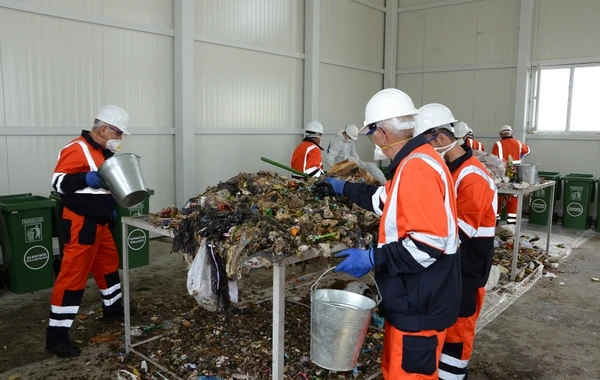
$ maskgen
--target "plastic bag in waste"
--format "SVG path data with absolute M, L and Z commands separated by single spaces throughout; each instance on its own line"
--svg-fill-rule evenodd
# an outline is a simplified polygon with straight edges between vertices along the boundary
M 187 284 L 188 293 L 194 297 L 200 306 L 210 311 L 217 311 L 218 307 L 218 296 L 213 292 L 212 285 L 212 281 L 211 268 L 207 251 L 207 244 L 206 239 L 202 239 L 202 241 L 189 270 L 188 269 Z

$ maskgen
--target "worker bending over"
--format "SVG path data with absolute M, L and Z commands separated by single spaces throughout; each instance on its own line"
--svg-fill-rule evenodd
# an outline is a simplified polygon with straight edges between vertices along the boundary
M 453 127 L 456 120 L 448 108 L 440 104 L 433 103 L 421 107 L 416 118 L 416 133 L 423 133 L 427 140 L 446 161 L 454 180 L 457 197 L 457 210 L 461 253 L 462 293 L 459 317 L 455 324 L 447 329 L 444 345 L 439 366 L 439 380 L 459 380 L 468 378 L 468 365 L 473 351 L 476 323 L 484 301 L 486 283 L 491 269 L 493 256 L 497 205 L 497 190 L 493 180 L 484 166 L 473 154 L 471 148 L 465 144 L 461 146 L 458 138 L 466 135 L 468 131 L 466 124 L 458 123 Z
M 386 380 L 409 379 L 437 380 L 439 363 L 447 329 L 457 321 L 460 305 L 460 258 L 458 250 L 459 243 L 454 185 L 451 175 L 442 158 L 427 142 L 423 135 L 414 136 L 414 118 L 418 112 L 409 96 L 397 89 L 388 88 L 376 93 L 366 105 L 364 128 L 368 128 L 369 139 L 391 160 L 390 168 L 393 178 L 381 187 L 326 178 L 312 186 L 318 196 L 343 195 L 356 204 L 381 216 L 377 247 L 368 249 L 351 248 L 341 252 L 338 256 L 347 258 L 335 269 L 360 278 L 372 269 L 383 298 L 379 306 L 381 315 L 385 318 L 385 334 L 382 371 Z
M 326 162 L 328 169 L 340 162 L 348 159 L 357 162 L 361 162 L 355 148 L 355 142 L 358 137 L 358 128 L 354 125 L 348 125 L 343 129 L 339 130 L 338 133 L 329 145 L 327 151 Z
M 311 176 L 318 177 L 324 173 L 323 167 L 322 154 L 321 152 L 323 149 L 320 145 L 323 132 L 323 127 L 321 123 L 317 121 L 312 121 L 306 125 L 303 142 L 297 146 L 293 153 L 291 160 L 291 167 L 296 170 L 302 172 Z

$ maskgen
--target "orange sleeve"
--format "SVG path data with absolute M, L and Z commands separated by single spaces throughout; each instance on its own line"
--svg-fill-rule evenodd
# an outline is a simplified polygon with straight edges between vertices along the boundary
M 477 174 L 468 174 L 460 183 L 457 192 L 457 211 L 459 222 L 459 226 L 464 234 L 471 238 L 481 225 L 482 219 L 492 203 L 493 197 L 493 192 L 486 181 Z M 464 222 L 468 225 L 465 229 Z

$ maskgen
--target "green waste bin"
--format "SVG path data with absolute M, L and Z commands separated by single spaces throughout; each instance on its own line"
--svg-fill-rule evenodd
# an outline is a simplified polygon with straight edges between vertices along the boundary
M 52 211 L 54 207 L 54 201 L 48 198 L 37 196 L 24 196 L 0 199 L 1 219 L 0 227 L 2 238 L 2 252 L 7 288 L 13 292 L 19 294 L 27 293 L 52 287 L 54 280 L 52 266 Z
M 560 199 L 561 191 L 562 190 L 560 172 L 540 171 L 537 175 L 547 180 L 555 181 L 555 195 L 554 200 L 550 200 L 551 192 L 551 188 L 545 188 L 535 191 L 530 198 L 529 215 L 529 223 L 532 224 L 547 226 L 550 209 L 550 202 L 555 202 Z M 553 224 L 556 220 L 555 215 L 557 215 L 555 211 L 553 218 Z
M 129 259 L 129 268 L 134 268 L 144 266 L 149 264 L 149 232 L 136 227 L 128 226 L 128 234 L 127 239 Z M 123 266 L 122 250 L 123 244 L 121 217 L 126 217 L 144 215 L 149 213 L 149 197 L 144 202 L 132 207 L 126 208 L 117 205 L 118 220 L 114 227 L 113 233 L 119 254 L 120 266 L 121 270 Z M 154 190 L 148 189 L 148 196 L 154 195 Z
M 600 198 L 597 202 L 597 208 L 596 221 L 596 225 L 595 227 L 596 231 L 600 232 Z M 600 193 L 600 178 L 597 178 L 596 181 L 598 184 L 598 190 Z
M 563 211 L 562 224 L 566 228 L 585 230 L 591 225 L 591 219 L 589 215 L 590 204 L 592 203 L 595 197 L 595 180 L 591 174 L 570 173 L 563 177 L 564 189 Z
M 31 193 L 16 193 L 18 194 L 13 194 L 1 195 L 0 198 L 0 202 L 4 199 L 18 198 L 19 197 L 30 196 L 33 194 Z M 4 270 L 3 266 L 0 266 L 0 289 L 3 289 L 5 286 Z M 0 234 L 0 247 L 2 243 L 2 234 Z

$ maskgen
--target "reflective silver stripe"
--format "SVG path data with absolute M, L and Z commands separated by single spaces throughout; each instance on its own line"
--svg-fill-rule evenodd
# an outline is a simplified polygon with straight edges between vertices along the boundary
M 83 188 L 85 189 L 75 191 L 75 193 L 80 194 L 97 194 L 95 195 L 102 194 L 100 195 L 106 194 L 110 194 L 112 193 L 108 190 L 104 189 L 94 189 L 89 187 Z
M 119 292 L 116 296 L 110 299 L 103 299 L 103 302 L 105 306 L 110 306 L 114 304 L 120 299 L 122 298 L 122 293 Z
M 438 376 L 440 380 L 462 380 L 464 379 L 466 375 L 462 374 L 459 375 L 450 373 L 439 368 L 438 372 Z
M 51 311 L 52 313 L 61 314 L 75 314 L 79 311 L 79 306 L 59 306 L 51 305 Z
M 304 168 L 304 173 L 308 173 L 309 171 L 310 170 L 306 168 L 307 165 L 308 153 L 314 149 L 319 148 L 315 145 L 313 145 L 309 147 L 308 148 L 305 153 L 303 168 Z M 314 170 L 315 168 L 311 169 Z
M 503 149 L 502 145 L 500 141 L 496 142 L 496 144 L 498 148 L 498 157 L 504 160 Z
M 96 164 L 93 159 L 88 147 L 86 143 L 80 140 L 79 140 L 75 142 L 78 143 L 82 148 L 84 154 L 88 162 L 89 168 L 90 166 L 90 171 L 96 171 L 98 170 Z
M 473 236 L 478 237 L 494 237 L 495 235 L 495 227 L 479 227 L 477 230 L 476 234 Z
M 440 361 L 449 365 L 456 368 L 467 368 L 469 363 L 469 360 L 461 360 L 446 354 L 442 353 L 441 356 Z
M 432 264 L 437 260 L 432 257 L 427 253 L 422 251 L 418 248 L 416 246 L 413 240 L 408 236 L 402 240 L 402 244 L 404 247 L 411 255 L 415 261 L 425 268 L 429 267 Z
M 117 290 L 121 289 L 121 286 L 119 282 L 118 284 L 116 284 L 107 289 L 103 289 L 105 290 L 100 289 L 101 294 L 105 296 L 107 296 L 113 293 Z
M 66 173 L 54 173 L 52 179 L 52 185 L 58 193 L 63 193 L 61 186 L 63 178 Z M 55 184 L 56 181 L 56 186 Z
M 497 188 L 494 182 L 488 173 L 484 171 L 480 168 L 473 165 L 469 165 L 462 169 L 456 181 L 455 186 L 456 191 L 458 196 L 458 189 L 461 182 L 467 175 L 474 174 L 478 175 L 487 181 L 489 187 L 494 191 L 494 195 L 492 201 L 492 207 L 495 214 L 497 214 L 498 204 L 498 195 Z
M 458 219 L 458 224 L 460 229 L 470 238 L 474 237 L 476 235 L 477 231 L 474 227 L 470 225 L 463 220 L 459 218 Z
M 375 213 L 379 216 L 383 215 L 383 211 L 384 210 L 380 209 L 380 204 L 381 204 L 385 205 L 385 201 L 387 197 L 385 190 L 385 186 L 380 186 L 374 194 L 373 193 L 372 200 L 372 205 L 374 212 Z
M 445 239 L 437 236 L 421 233 L 415 232 L 411 232 L 408 234 L 411 239 L 416 240 L 439 250 L 444 251 L 446 247 Z
M 49 321 L 49 326 L 54 327 L 64 327 L 69 328 L 72 326 L 73 322 L 73 320 L 71 319 L 62 320 L 58 320 L 50 318 Z
M 513 160 L 513 164 L 520 164 L 521 162 L 521 160 Z

